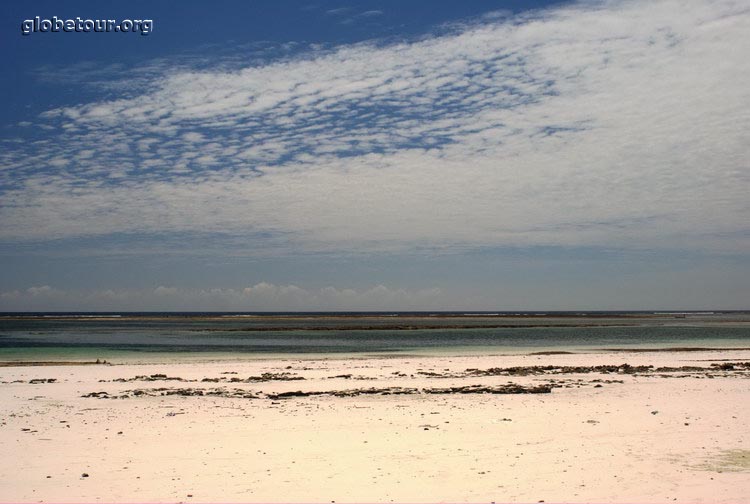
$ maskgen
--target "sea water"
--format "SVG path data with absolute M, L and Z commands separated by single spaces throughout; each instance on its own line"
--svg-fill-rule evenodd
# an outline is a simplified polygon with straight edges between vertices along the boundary
M 285 314 L 239 313 L 116 313 L 107 314 L 71 313 L 0 314 L 0 361 L 19 360 L 62 360 L 130 358 L 155 354 L 247 358 L 297 355 L 479 353 L 531 353 L 537 351 L 595 351 L 603 349 L 738 348 L 750 347 L 750 312 L 694 312 L 672 313 L 593 312 L 585 314 L 569 312 L 545 313 L 442 313 L 289 313 Z

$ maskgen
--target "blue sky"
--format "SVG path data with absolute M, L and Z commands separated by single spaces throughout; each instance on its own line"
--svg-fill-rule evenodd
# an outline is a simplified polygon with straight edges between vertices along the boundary
M 2 4 L 4 69 L 0 83 L 0 310 L 319 310 L 468 309 L 745 309 L 750 295 L 750 133 L 750 36 L 750 10 L 741 1 L 633 1 L 567 2 L 180 2 L 179 13 L 168 3 L 43 2 Z M 21 21 L 34 18 L 153 19 L 153 32 L 146 36 L 135 33 L 20 33 Z

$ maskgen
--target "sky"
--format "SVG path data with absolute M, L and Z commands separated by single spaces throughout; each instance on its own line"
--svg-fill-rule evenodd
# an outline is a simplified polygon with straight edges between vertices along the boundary
M 523 1 L 259 1 L 3 2 L 0 6 L 0 94 L 0 311 L 566 310 L 750 309 L 750 6 L 745 0 Z M 152 19 L 151 33 L 21 33 L 22 21 L 35 19 Z

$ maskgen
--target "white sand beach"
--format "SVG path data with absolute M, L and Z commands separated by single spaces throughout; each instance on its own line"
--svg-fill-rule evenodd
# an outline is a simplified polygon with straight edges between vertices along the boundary
M 743 502 L 750 493 L 750 368 L 732 364 L 750 361 L 750 350 L 491 356 L 423 356 L 187 362 L 112 363 L 107 365 L 0 366 L 0 501 L 12 502 L 441 502 Z

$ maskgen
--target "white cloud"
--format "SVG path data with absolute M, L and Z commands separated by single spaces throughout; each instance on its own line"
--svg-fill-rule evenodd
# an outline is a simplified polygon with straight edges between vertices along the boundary
M 178 292 L 176 288 L 172 287 L 168 287 L 160 286 L 155 289 L 153 293 L 158 296 L 172 296 L 176 294 Z
M 192 143 L 198 143 L 203 141 L 205 136 L 200 133 L 196 132 L 187 132 L 189 133 L 185 133 L 182 137 L 185 141 Z
M 277 246 L 295 251 L 375 251 L 476 246 L 585 245 L 630 248 L 685 248 L 740 252 L 750 249 L 747 150 L 750 127 L 750 59 L 747 54 L 750 13 L 742 2 L 674 1 L 585 2 L 527 15 L 470 23 L 443 34 L 406 43 L 353 45 L 231 70 L 166 69 L 156 85 L 143 92 L 47 112 L 42 118 L 67 130 L 54 137 L 0 153 L 0 187 L 6 187 L 0 203 L 0 240 L 39 240 L 114 233 L 221 232 L 237 236 L 265 232 Z
M 53 290 L 49 285 L 39 286 L 40 287 L 34 286 L 27 288 L 27 293 L 33 296 L 47 295 L 53 292 Z

